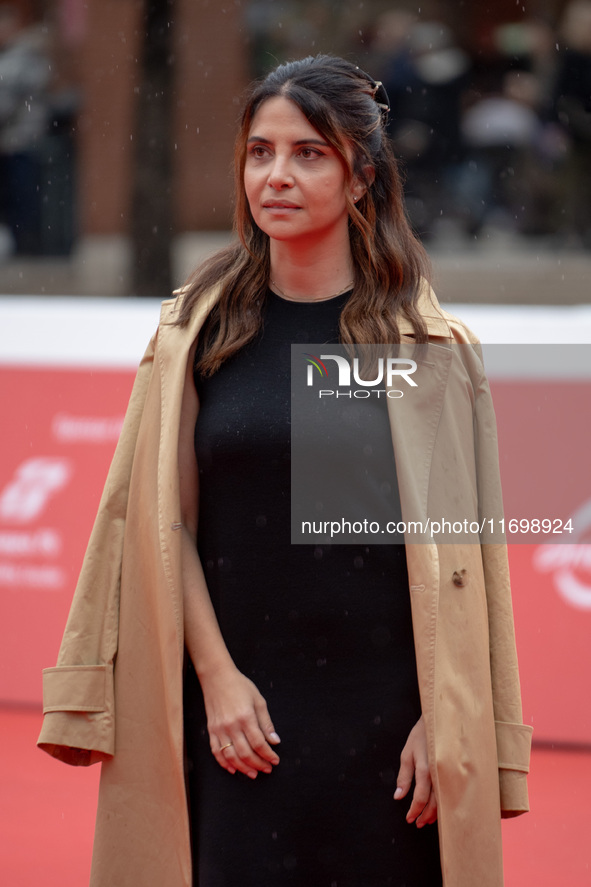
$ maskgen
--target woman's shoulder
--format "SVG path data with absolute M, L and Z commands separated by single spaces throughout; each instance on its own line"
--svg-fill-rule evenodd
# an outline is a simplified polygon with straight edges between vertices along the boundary
M 213 285 L 203 292 L 198 301 L 192 305 L 188 321 L 182 324 L 183 328 L 198 329 L 202 324 L 206 316 L 220 296 L 221 292 L 221 286 Z M 189 283 L 172 291 L 171 297 L 161 302 L 160 324 L 177 324 L 186 299 L 190 298 L 192 289 Z
M 460 344 L 480 345 L 480 341 L 476 335 L 461 319 L 447 311 L 442 307 L 432 287 L 426 281 L 419 294 L 417 305 L 419 312 L 426 322 L 430 334 L 441 335 L 443 330 L 447 330 L 447 337 Z
M 461 319 L 442 309 L 442 312 L 445 317 L 451 332 L 453 338 L 455 342 L 462 344 L 480 345 L 480 340 L 476 334 Z

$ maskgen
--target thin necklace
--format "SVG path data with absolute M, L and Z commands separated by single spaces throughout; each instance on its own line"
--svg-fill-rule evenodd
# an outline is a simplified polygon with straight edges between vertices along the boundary
M 353 281 L 350 282 L 338 292 L 327 296 L 308 299 L 303 299 L 291 297 L 287 295 L 282 291 L 274 280 L 270 278 L 270 282 L 274 288 L 275 291 L 283 298 L 290 301 L 301 302 L 317 302 L 329 300 L 343 294 L 353 288 Z

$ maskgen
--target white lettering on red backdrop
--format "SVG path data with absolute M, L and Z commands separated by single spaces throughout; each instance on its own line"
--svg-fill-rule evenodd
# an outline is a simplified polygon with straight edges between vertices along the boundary
M 96 368 L 14 367 L 0 365 L 0 396 L 8 415 L 0 440 L 0 702 L 39 703 L 41 691 L 41 667 L 54 663 L 78 574 L 113 452 L 120 432 L 134 376 L 133 370 Z
M 548 544 L 539 546 L 533 551 L 532 564 L 535 570 L 540 573 L 550 573 L 556 590 L 568 604 L 578 609 L 591 610 L 591 544 L 587 544 L 584 540 L 591 537 L 591 499 L 577 510 L 572 519 L 574 529 L 573 544 Z

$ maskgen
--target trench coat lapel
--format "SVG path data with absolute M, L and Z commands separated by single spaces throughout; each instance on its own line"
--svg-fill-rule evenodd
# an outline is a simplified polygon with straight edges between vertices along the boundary
M 451 346 L 438 344 L 416 345 L 403 342 L 398 353 L 402 357 L 414 360 L 418 366 L 412 377 L 417 387 L 406 388 L 402 397 L 388 399 L 388 410 L 400 493 L 402 516 L 406 522 L 424 520 L 427 515 L 431 462 L 444 399 L 452 356 Z M 412 538 L 407 536 L 406 542 L 423 541 L 414 534 Z
M 405 390 L 403 398 L 388 398 L 388 407 L 401 503 L 402 516 L 405 521 L 422 520 L 427 514 L 431 461 L 452 358 L 452 338 L 449 324 L 442 314 L 432 289 L 425 284 L 419 296 L 417 307 L 426 324 L 430 342 L 421 346 L 415 343 L 413 325 L 405 315 L 400 316 L 398 323 L 401 339 L 398 356 L 416 361 L 417 369 L 413 375 L 416 386 Z M 414 541 L 406 538 L 407 543 Z

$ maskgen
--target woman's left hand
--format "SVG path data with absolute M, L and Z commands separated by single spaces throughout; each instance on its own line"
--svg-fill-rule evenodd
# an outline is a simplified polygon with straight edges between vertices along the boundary
M 412 798 L 412 802 L 406 817 L 408 823 L 415 823 L 420 828 L 425 825 L 435 822 L 437 818 L 437 802 L 433 788 L 428 759 L 426 729 L 422 715 L 411 731 L 401 754 L 401 763 L 397 779 L 397 788 L 394 795 L 394 800 L 400 800 L 408 794 L 414 778 L 415 786 Z

